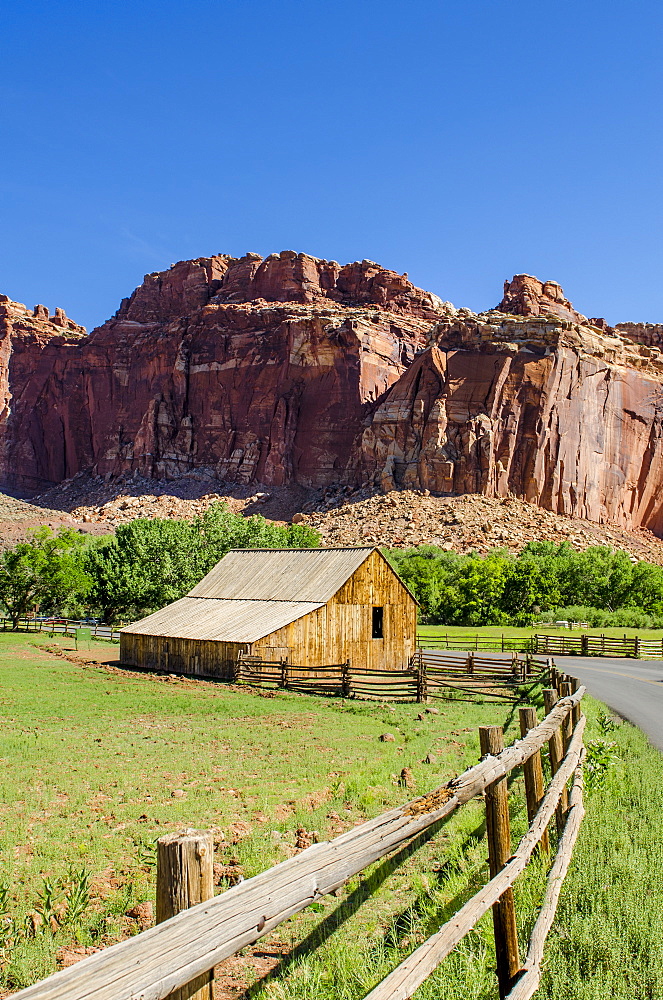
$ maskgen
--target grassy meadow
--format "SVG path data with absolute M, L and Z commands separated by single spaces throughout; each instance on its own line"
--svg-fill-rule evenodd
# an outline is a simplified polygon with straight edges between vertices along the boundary
M 504 723 L 508 742 L 518 736 L 511 706 L 437 702 L 440 713 L 418 718 L 423 706 L 350 702 L 286 693 L 249 693 L 222 685 L 129 673 L 95 663 L 73 662 L 56 654 L 59 646 L 82 661 L 117 657 L 117 645 L 73 652 L 71 641 L 7 633 L 0 636 L 0 695 L 4 724 L 0 733 L 0 987 L 11 992 L 52 972 L 64 949 L 105 946 L 140 930 L 131 908 L 155 897 L 154 840 L 184 825 L 215 829 L 218 891 L 287 857 L 311 839 L 325 839 L 445 781 L 478 759 L 478 725 Z M 604 785 L 589 791 L 586 818 L 547 953 L 549 970 L 539 995 L 548 999 L 663 996 L 663 856 L 660 820 L 663 803 L 663 760 L 635 728 L 606 721 L 604 706 L 589 699 L 589 738 L 615 741 Z M 337 897 L 328 897 L 278 928 L 258 946 L 219 969 L 218 998 L 239 997 L 247 984 L 258 998 L 360 998 L 487 879 L 481 801 L 468 804 L 435 835 L 351 880 Z M 496 998 L 490 914 L 419 991 L 419 997 Z M 545 872 L 536 862 L 517 885 L 516 897 L 524 944 L 543 890 Z M 514 836 L 527 828 L 521 777 L 511 783 Z M 403 767 L 411 768 L 415 789 L 403 788 L 398 779 Z M 394 743 L 379 741 L 385 731 L 395 735 Z

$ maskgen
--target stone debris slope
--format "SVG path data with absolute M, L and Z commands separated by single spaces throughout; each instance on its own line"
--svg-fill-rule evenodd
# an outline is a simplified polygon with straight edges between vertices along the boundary
M 494 498 L 473 494 L 457 497 L 439 497 L 412 490 L 401 490 L 355 499 L 351 496 L 323 511 L 304 511 L 294 517 L 311 525 L 321 532 L 323 545 L 354 545 L 367 543 L 400 548 L 429 543 L 459 553 L 477 552 L 483 554 L 499 547 L 517 553 L 530 541 L 550 540 L 558 544 L 566 540 L 578 551 L 593 545 L 606 545 L 626 552 L 633 557 L 663 564 L 663 541 L 644 529 L 631 531 L 556 514 L 512 497 Z
M 103 533 L 103 528 L 96 525 L 83 525 L 76 519 L 63 510 L 40 506 L 0 492 L 0 549 L 10 547 L 19 541 L 25 540 L 33 530 L 45 525 L 56 531 L 61 527 L 71 527 L 94 534 Z
M 499 547 L 517 553 L 532 540 L 568 541 L 577 551 L 600 543 L 627 552 L 630 556 L 663 565 L 663 541 L 644 529 L 632 531 L 557 514 L 513 497 L 493 498 L 480 495 L 442 496 L 419 490 L 394 490 L 383 494 L 371 488 L 340 487 L 309 490 L 300 487 L 260 488 L 224 483 L 201 471 L 194 475 L 166 483 L 135 475 L 114 483 L 95 476 L 80 475 L 34 500 L 46 509 L 5 498 L 30 511 L 32 519 L 42 516 L 67 518 L 82 529 L 102 533 L 139 517 L 194 518 L 216 502 L 226 503 L 231 511 L 249 516 L 259 514 L 278 522 L 306 523 L 320 531 L 322 546 L 373 544 L 401 548 L 427 543 L 452 551 L 486 553 Z

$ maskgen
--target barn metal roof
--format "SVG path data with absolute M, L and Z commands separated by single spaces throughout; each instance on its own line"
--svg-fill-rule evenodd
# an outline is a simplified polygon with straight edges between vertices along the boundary
M 323 606 L 324 602 L 225 599 L 193 597 L 187 596 L 137 622 L 122 629 L 124 633 L 141 634 L 178 638 L 251 643 Z
M 321 549 L 244 549 L 230 550 L 210 572 L 189 592 L 189 597 L 230 599 L 237 600 L 327 603 L 373 551 L 374 547 Z

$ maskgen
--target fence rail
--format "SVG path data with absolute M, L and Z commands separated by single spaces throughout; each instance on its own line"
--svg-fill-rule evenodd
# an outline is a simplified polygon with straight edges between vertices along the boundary
M 438 650 L 418 649 L 413 662 L 422 674 L 422 685 L 428 697 L 449 697 L 452 692 L 469 696 L 481 695 L 484 700 L 519 701 L 523 686 L 549 682 L 554 663 L 552 659 L 537 659 L 528 653 L 523 657 L 516 651 L 509 658 L 481 657 L 470 651 L 464 658 L 446 655 Z
M 120 634 L 116 629 L 99 624 L 87 625 L 75 620 L 69 620 L 59 619 L 52 622 L 35 619 L 20 619 L 18 628 L 22 631 L 47 633 L 51 635 L 61 634 L 73 638 L 77 638 L 81 631 L 89 630 L 91 638 L 115 642 L 119 642 Z M 2 631 L 11 631 L 13 627 L 12 619 L 7 618 L 1 618 L 2 626 Z
M 557 689 L 546 692 L 551 709 L 541 723 L 531 726 L 533 709 L 521 709 L 521 739 L 503 750 L 501 727 L 485 727 L 480 730 L 482 746 L 498 748 L 449 783 L 352 829 L 331 841 L 312 845 L 297 856 L 181 912 L 138 935 L 91 956 L 14 995 L 21 1000 L 162 1000 L 173 992 L 197 983 L 219 962 L 263 937 L 287 918 L 344 884 L 347 880 L 453 814 L 462 805 L 485 792 L 491 881 L 368 995 L 367 1000 L 406 1000 L 492 906 L 500 993 L 511 1000 L 529 1000 L 539 983 L 543 942 L 552 923 L 561 881 L 565 874 L 583 813 L 581 772 L 584 720 L 579 710 L 584 687 L 571 693 L 571 684 L 564 683 L 559 703 Z M 507 931 L 516 924 L 511 887 L 539 844 L 542 850 L 552 818 L 564 809 L 564 825 L 550 874 L 543 908 L 535 926 L 525 962 L 521 964 L 517 944 Z M 523 764 L 530 828 L 513 854 L 510 849 L 507 775 Z M 552 778 L 546 790 L 542 789 L 541 750 L 549 742 Z M 566 801 L 567 782 L 574 777 L 570 800 Z M 564 741 L 560 757 L 551 752 Z

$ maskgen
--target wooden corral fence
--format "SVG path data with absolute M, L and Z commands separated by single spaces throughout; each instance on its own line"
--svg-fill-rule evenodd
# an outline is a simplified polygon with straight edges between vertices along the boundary
M 482 634 L 469 632 L 439 633 L 432 635 L 417 631 L 417 645 L 423 648 L 468 651 L 534 652 L 533 635 L 529 632 L 507 634 Z
M 520 709 L 521 739 L 504 749 L 502 729 L 497 725 L 480 728 L 481 761 L 447 784 L 356 827 L 329 842 L 315 844 L 294 857 L 211 898 L 211 839 L 187 830 L 182 836 L 161 838 L 158 851 L 157 926 L 87 958 L 14 995 L 18 1000 L 161 1000 L 174 994 L 179 999 L 211 1000 L 211 972 L 215 965 L 263 937 L 285 920 L 335 890 L 376 861 L 388 855 L 450 817 L 460 806 L 485 793 L 490 881 L 368 995 L 367 1000 L 406 1000 L 492 907 L 500 996 L 509 1000 L 529 1000 L 539 985 L 544 941 L 552 925 L 561 888 L 583 816 L 582 779 L 584 717 L 579 706 L 585 689 L 572 680 L 545 691 L 546 717 L 538 723 L 535 708 Z M 557 842 L 544 899 L 524 960 L 520 958 L 512 886 L 536 850 L 546 858 L 556 830 Z M 523 766 L 529 829 L 513 852 L 511 846 L 507 776 Z M 544 789 L 542 750 L 547 745 L 551 779 Z
M 432 650 L 417 650 L 411 661 L 411 668 L 405 671 L 379 670 L 352 667 L 350 661 L 341 664 L 306 667 L 290 664 L 286 659 L 266 661 L 254 656 L 240 655 L 237 661 L 234 679 L 236 683 L 260 687 L 277 687 L 302 692 L 345 697 L 424 702 L 431 697 L 448 697 L 454 692 L 487 700 L 520 700 L 523 686 L 547 683 L 554 664 L 552 659 L 541 660 L 529 655 L 522 657 L 516 652 L 507 658 L 483 658 L 469 652 L 466 657 L 449 657 Z
M 663 658 L 663 638 L 659 640 L 646 640 L 637 636 L 629 638 L 625 636 L 622 638 L 603 635 L 597 636 L 584 634 L 576 635 L 550 635 L 536 634 L 534 646 L 536 652 L 563 655 L 628 657 L 639 658 Z
M 571 634 L 533 634 L 528 633 L 505 635 L 480 635 L 476 633 L 441 633 L 431 636 L 418 631 L 417 645 L 429 650 L 490 651 L 514 651 L 528 653 L 587 656 L 620 656 L 640 658 L 663 658 L 663 639 L 643 639 L 639 637 L 615 637 L 603 635 Z
M 555 662 L 550 658 L 538 659 L 528 653 L 523 656 L 515 651 L 510 658 L 484 657 L 469 651 L 465 657 L 449 656 L 438 650 L 418 649 L 413 660 L 413 666 L 421 673 L 427 697 L 448 697 L 453 692 L 469 696 L 481 696 L 483 700 L 520 700 L 522 687 L 548 682 Z
M 52 622 L 35 619 L 21 619 L 18 626 L 21 631 L 48 633 L 50 635 L 62 635 L 76 639 L 81 631 L 89 631 L 90 637 L 106 641 L 119 642 L 120 632 L 111 627 L 98 624 L 83 624 L 79 621 L 74 620 L 58 619 Z M 2 631 L 12 631 L 12 621 L 8 618 L 1 618 L 2 626 Z

